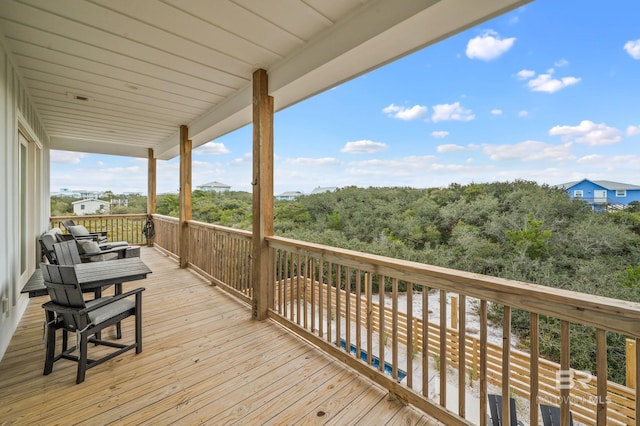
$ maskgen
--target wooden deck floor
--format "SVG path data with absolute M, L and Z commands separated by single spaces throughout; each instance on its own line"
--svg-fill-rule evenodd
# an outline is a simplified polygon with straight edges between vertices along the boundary
M 131 351 L 88 371 L 85 383 L 75 385 L 75 363 L 64 360 L 57 362 L 51 375 L 42 376 L 44 356 L 42 303 L 48 298 L 33 298 L 0 364 L 0 425 L 145 424 L 163 425 L 174 424 L 274 424 L 348 424 L 381 425 L 438 424 L 429 417 L 414 409 L 389 400 L 384 390 L 328 357 L 318 350 L 270 321 L 252 321 L 249 307 L 223 292 L 188 270 L 180 270 L 176 262 L 152 249 L 142 248 L 142 258 L 153 271 L 147 280 L 125 284 L 125 290 L 141 286 L 146 288 L 143 298 L 143 352 L 137 355 Z M 132 321 L 123 324 L 124 340 L 133 337 Z

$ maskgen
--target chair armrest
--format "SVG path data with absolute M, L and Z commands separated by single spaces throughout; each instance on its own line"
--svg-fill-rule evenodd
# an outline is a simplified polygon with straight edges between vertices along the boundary
M 121 251 L 129 249 L 132 246 L 116 246 L 112 247 L 107 244 L 108 245 L 105 245 L 101 246 L 106 248 L 102 249 L 102 247 L 100 253 L 95 253 L 98 254 L 113 253 L 117 253 Z
M 101 300 L 90 307 L 76 312 L 87 313 L 104 306 L 121 299 L 135 295 L 140 294 L 146 289 L 141 287 L 142 288 L 137 288 L 118 295 L 113 296 L 109 296 L 103 300 L 97 299 Z

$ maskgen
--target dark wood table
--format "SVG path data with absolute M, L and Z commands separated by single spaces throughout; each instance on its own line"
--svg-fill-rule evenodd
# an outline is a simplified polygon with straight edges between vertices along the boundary
M 104 286 L 117 284 L 116 295 L 120 289 L 123 282 L 135 281 L 146 278 L 148 274 L 152 272 L 142 260 L 137 257 L 105 261 L 84 263 L 74 265 L 77 278 L 83 292 L 98 291 Z M 40 269 L 37 269 L 22 290 L 21 293 L 28 293 L 30 298 L 35 297 L 43 296 L 48 294 Z

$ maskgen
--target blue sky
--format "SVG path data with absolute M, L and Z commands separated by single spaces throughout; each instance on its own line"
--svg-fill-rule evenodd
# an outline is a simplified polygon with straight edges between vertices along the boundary
M 552 185 L 585 178 L 610 180 L 640 185 L 640 1 L 618 0 L 606 3 L 574 0 L 539 0 L 277 113 L 274 120 L 275 156 L 274 192 L 297 191 L 308 193 L 318 186 L 385 186 L 438 187 L 458 183 L 531 180 Z M 64 188 L 146 193 L 146 159 L 52 151 L 51 192 Z M 250 125 L 193 151 L 193 187 L 215 180 L 230 185 L 232 190 L 251 191 L 251 129 Z M 178 158 L 168 161 L 158 161 L 158 193 L 178 191 Z M 119 180 L 125 169 L 127 182 Z

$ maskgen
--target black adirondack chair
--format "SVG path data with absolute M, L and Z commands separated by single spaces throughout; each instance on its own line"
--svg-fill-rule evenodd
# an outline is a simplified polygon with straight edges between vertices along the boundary
M 490 418 L 492 426 L 503 426 L 502 417 L 502 395 L 490 394 L 489 393 L 488 397 L 491 416 Z M 509 426 L 523 426 L 522 422 L 517 420 L 516 406 L 514 398 L 510 398 L 510 421 Z
M 559 407 L 541 404 L 540 405 L 541 415 L 544 426 L 560 426 L 561 422 L 560 418 L 561 416 L 561 412 Z M 570 426 L 573 426 L 572 414 L 570 412 Z
M 46 351 L 44 375 L 50 374 L 56 361 L 66 359 L 78 362 L 76 383 L 82 383 L 85 379 L 86 371 L 91 368 L 107 361 L 118 355 L 135 348 L 137 353 L 142 352 L 142 320 L 141 316 L 143 287 L 117 295 L 101 298 L 86 302 L 85 301 L 73 267 L 41 263 L 40 267 L 51 301 L 43 304 L 46 316 Z M 123 344 L 111 341 L 102 340 L 99 336 L 104 329 L 120 322 L 131 316 L 135 316 L 135 342 L 131 344 Z M 88 355 L 88 342 L 117 349 L 98 359 L 91 359 Z M 55 353 L 56 330 L 63 330 L 63 340 L 62 349 L 59 355 Z M 68 332 L 76 333 L 78 342 L 76 346 L 68 348 Z M 77 349 L 78 354 L 74 355 Z
M 83 225 L 76 225 L 72 219 L 62 220 L 61 223 L 69 233 L 73 235 L 78 239 L 92 239 L 100 243 L 107 243 L 107 231 L 91 232 L 87 231 Z

